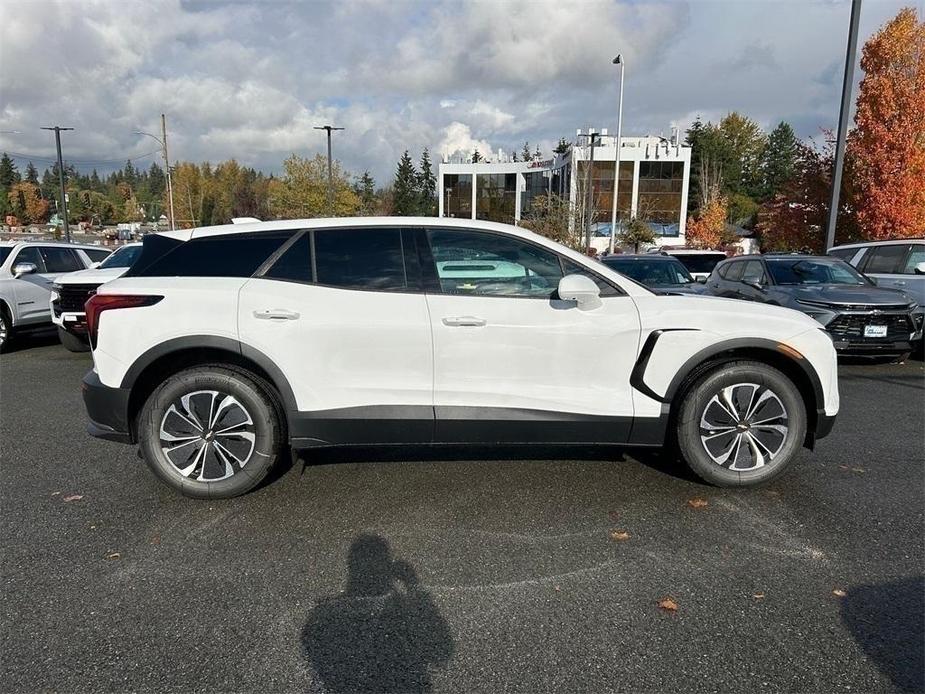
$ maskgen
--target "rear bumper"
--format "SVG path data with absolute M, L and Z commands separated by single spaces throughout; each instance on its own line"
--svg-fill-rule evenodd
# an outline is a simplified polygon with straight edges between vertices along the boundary
M 115 388 L 104 385 L 95 371 L 89 371 L 82 381 L 82 393 L 89 420 L 87 430 L 92 436 L 123 443 L 134 443 L 128 419 L 128 410 L 130 391 L 127 389 Z

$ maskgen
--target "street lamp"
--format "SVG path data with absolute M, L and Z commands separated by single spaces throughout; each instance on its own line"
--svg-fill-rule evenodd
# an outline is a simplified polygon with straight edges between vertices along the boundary
M 166 131 L 166 122 L 165 115 L 161 114 L 162 134 L 163 140 L 150 133 L 138 130 L 132 132 L 134 134 L 143 135 L 152 138 L 161 145 L 166 171 L 168 196 L 169 202 L 170 224 L 171 231 L 175 229 L 175 220 L 171 171 L 169 161 Z
M 61 149 L 60 132 L 73 130 L 75 128 L 69 127 L 52 126 L 48 127 L 41 127 L 41 129 L 53 131 L 55 132 L 57 154 L 57 159 L 59 170 L 59 176 L 61 203 L 61 210 L 63 221 L 66 240 L 69 244 L 71 240 L 68 219 L 65 179 Z
M 620 172 L 620 157 L 622 145 L 621 137 L 622 133 L 622 121 L 623 99 L 625 63 L 620 53 L 613 59 L 612 63 L 619 66 L 620 83 L 617 127 L 615 143 L 616 152 L 615 157 L 614 188 L 613 195 L 609 252 L 613 254 L 616 234 L 618 197 Z
M 334 196 L 333 185 L 332 162 L 332 149 L 331 132 L 337 130 L 344 130 L 345 128 L 341 127 L 337 127 L 330 125 L 324 125 L 322 126 L 314 126 L 313 129 L 324 130 L 327 132 L 327 153 L 328 175 L 328 212 L 330 217 L 334 217 Z

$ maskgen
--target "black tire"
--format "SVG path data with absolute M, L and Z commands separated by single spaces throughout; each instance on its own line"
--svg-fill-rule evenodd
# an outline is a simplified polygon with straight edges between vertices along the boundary
M 738 361 L 723 364 L 701 376 L 684 392 L 677 420 L 676 437 L 681 454 L 693 472 L 706 482 L 723 487 L 743 487 L 761 484 L 781 474 L 797 455 L 805 439 L 807 428 L 806 408 L 798 388 L 785 374 L 767 364 L 751 361 Z M 736 418 L 732 417 L 728 405 L 720 401 L 725 393 L 733 402 Z
M 282 410 L 271 386 L 252 373 L 235 367 L 220 365 L 204 365 L 181 371 L 167 378 L 148 398 L 137 419 L 138 437 L 142 456 L 155 475 L 185 496 L 209 499 L 229 498 L 243 494 L 257 486 L 271 470 L 282 451 L 285 438 Z M 186 437 L 173 439 L 177 449 L 170 447 L 169 456 L 162 444 L 162 426 L 168 435 Z M 220 434 L 226 428 L 253 435 L 253 447 L 248 451 L 249 440 L 234 434 Z M 199 428 L 194 425 L 208 419 L 212 420 L 209 427 Z M 232 404 L 222 407 L 227 396 L 231 396 Z M 220 479 L 231 469 L 231 475 Z M 206 450 L 198 459 L 200 449 Z M 181 399 L 192 394 L 184 403 Z
M 62 327 L 58 327 L 58 335 L 61 343 L 68 351 L 76 353 L 86 352 L 90 351 L 90 347 L 88 343 L 83 340 L 79 337 L 69 332 Z
M 6 306 L 0 301 L 0 353 L 4 352 L 5 350 L 10 344 L 13 338 L 13 334 L 12 323 Z

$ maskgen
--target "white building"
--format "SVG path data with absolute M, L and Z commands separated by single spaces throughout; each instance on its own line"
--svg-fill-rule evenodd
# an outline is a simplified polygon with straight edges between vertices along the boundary
M 494 160 L 475 162 L 446 160 L 441 162 L 438 175 L 439 216 L 481 219 L 516 224 L 530 210 L 534 197 L 554 193 L 568 199 L 574 204 L 584 197 L 587 186 L 591 148 L 583 142 L 589 138 L 583 136 L 581 145 L 543 161 L 514 162 L 500 152 Z M 690 174 L 691 148 L 681 144 L 676 133 L 670 140 L 662 137 L 623 137 L 620 158 L 620 177 L 618 197 L 618 230 L 622 222 L 638 216 L 651 225 L 658 238 L 658 245 L 684 245 Z M 616 150 L 615 139 L 604 130 L 596 140 L 591 171 L 592 207 L 595 211 L 592 221 L 592 245 L 599 250 L 607 246 L 610 238 Z

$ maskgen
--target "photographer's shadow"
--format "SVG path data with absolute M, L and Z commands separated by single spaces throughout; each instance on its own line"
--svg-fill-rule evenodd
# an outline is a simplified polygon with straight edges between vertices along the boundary
M 348 554 L 348 578 L 345 592 L 322 600 L 312 611 L 302 632 L 303 651 L 327 692 L 428 692 L 431 688 L 430 669 L 447 664 L 453 650 L 453 641 L 447 624 L 429 595 L 418 583 L 416 572 L 408 562 L 392 559 L 389 543 L 379 535 L 363 534 L 354 539 Z

